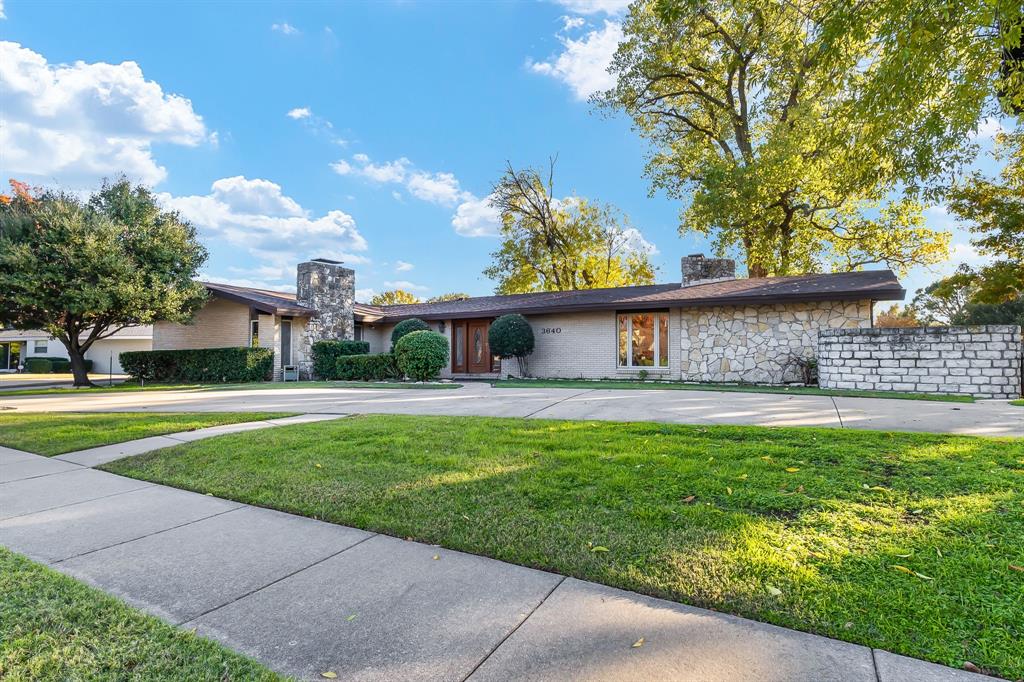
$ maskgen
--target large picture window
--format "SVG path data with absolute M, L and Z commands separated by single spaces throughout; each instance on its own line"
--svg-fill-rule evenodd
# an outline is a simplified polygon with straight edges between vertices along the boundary
M 618 366 L 643 368 L 650 367 L 668 368 L 669 337 L 668 330 L 668 312 L 638 312 L 621 314 L 617 318 L 618 342 Z

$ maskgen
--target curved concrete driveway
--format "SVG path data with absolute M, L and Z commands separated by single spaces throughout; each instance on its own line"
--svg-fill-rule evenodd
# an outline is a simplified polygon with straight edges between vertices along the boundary
M 470 383 L 458 389 L 361 389 L 323 388 L 155 391 L 97 394 L 0 397 L 0 410 L 45 411 L 290 411 L 308 413 L 372 413 L 485 416 L 624 421 L 652 421 L 698 424 L 743 424 L 769 426 L 810 426 L 1024 437 L 1024 409 L 999 401 L 958 403 L 798 395 L 653 389 L 609 390 L 605 389 L 495 388 L 483 383 Z

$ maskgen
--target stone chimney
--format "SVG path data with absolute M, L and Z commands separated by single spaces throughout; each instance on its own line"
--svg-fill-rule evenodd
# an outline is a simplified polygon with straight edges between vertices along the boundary
M 735 263 L 734 259 L 714 258 L 707 258 L 701 253 L 686 256 L 681 259 L 682 287 L 698 284 L 735 279 Z
M 355 271 L 341 266 L 339 261 L 318 258 L 298 265 L 297 274 L 297 303 L 315 310 L 317 315 L 309 319 L 303 339 L 301 357 L 306 358 L 306 364 L 311 362 L 311 347 L 316 341 L 338 339 L 354 339 Z

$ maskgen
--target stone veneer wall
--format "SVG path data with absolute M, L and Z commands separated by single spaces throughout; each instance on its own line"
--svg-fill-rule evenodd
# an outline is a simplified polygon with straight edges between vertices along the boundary
M 355 272 L 336 263 L 315 260 L 299 264 L 297 271 L 297 303 L 317 311 L 317 315 L 309 320 L 301 337 L 301 343 L 295 346 L 300 373 L 304 377 L 310 376 L 312 368 L 312 344 L 319 340 L 350 339 L 354 337 L 354 312 Z
M 681 346 L 680 377 L 684 381 L 773 383 L 797 382 L 802 380 L 798 366 L 794 362 L 795 357 L 814 357 L 817 345 L 818 329 L 866 328 L 871 326 L 871 300 L 859 301 L 815 302 L 750 306 L 721 306 L 681 310 Z
M 1022 328 L 1005 324 L 964 327 L 880 328 L 864 330 L 823 330 L 818 337 L 819 384 L 824 388 L 906 391 L 932 393 L 960 393 L 982 398 L 1014 398 L 1020 395 L 1021 382 Z

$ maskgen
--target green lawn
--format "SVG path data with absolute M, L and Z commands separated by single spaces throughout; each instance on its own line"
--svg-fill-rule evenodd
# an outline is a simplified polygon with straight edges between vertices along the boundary
M 127 606 L 119 600 L 0 547 L 0 678 L 13 681 L 115 680 L 222 681 L 278 680 L 283 679 L 252 660 L 185 630 L 181 630 Z
M 12 413 L 0 412 L 0 445 L 28 452 L 49 456 L 152 436 L 193 430 L 213 426 L 290 416 L 295 413 Z
M 1015 400 L 1010 403 L 1011 405 L 1024 407 L 1024 399 L 1019 399 L 1021 400 Z
M 227 436 L 121 460 L 103 467 L 121 474 L 484 555 L 960 667 L 966 659 L 1013 680 L 1024 674 L 1024 441 L 923 434 L 751 427 L 369 415 L 336 421 Z
M 659 381 L 619 380 L 600 380 L 594 381 L 582 380 L 552 379 L 522 380 L 510 379 L 491 382 L 493 386 L 499 388 L 557 388 L 588 389 L 659 389 L 734 392 L 788 394 L 833 396 L 838 397 L 857 397 L 970 403 L 975 401 L 972 396 L 910 393 L 883 391 L 821 389 L 816 387 L 800 386 L 779 386 L 734 384 L 694 383 Z
M 461 384 L 445 382 L 429 383 L 401 382 L 397 381 L 381 382 L 346 381 L 302 381 L 300 382 L 262 382 L 231 384 L 147 384 L 143 386 L 133 383 L 127 383 L 78 389 L 70 388 L 31 388 L 7 390 L 0 390 L 0 398 L 35 395 L 76 395 L 84 393 L 105 393 L 178 390 L 213 391 L 222 390 L 274 390 L 304 388 L 363 388 L 386 389 L 400 388 L 413 389 L 450 389 L 461 388 Z

